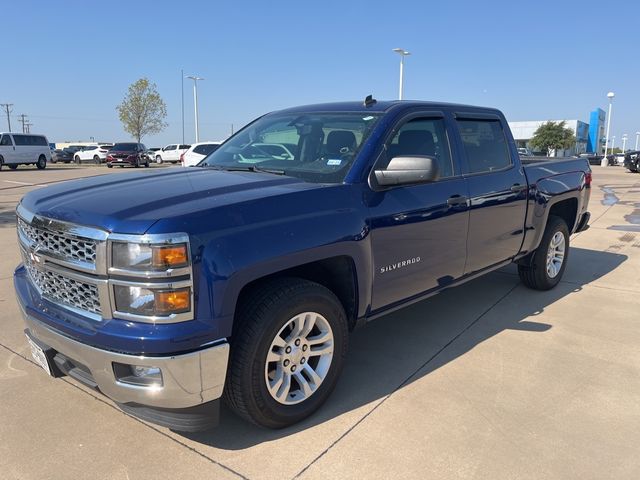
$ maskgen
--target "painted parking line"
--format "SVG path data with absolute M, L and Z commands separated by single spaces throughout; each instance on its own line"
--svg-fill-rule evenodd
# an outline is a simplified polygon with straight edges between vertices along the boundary
M 24 185 L 31 186 L 35 185 L 35 184 L 27 182 L 14 181 L 8 180 L 4 180 L 4 182 L 14 184 Z

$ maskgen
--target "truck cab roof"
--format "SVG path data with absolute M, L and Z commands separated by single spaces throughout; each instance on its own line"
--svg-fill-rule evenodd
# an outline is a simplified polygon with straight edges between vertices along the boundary
M 392 110 L 404 110 L 416 108 L 431 109 L 437 110 L 444 109 L 449 110 L 453 109 L 476 110 L 500 114 L 500 111 L 494 108 L 483 107 L 463 104 L 440 102 L 406 100 L 394 100 L 390 101 L 376 101 L 368 106 L 362 101 L 352 101 L 312 104 L 287 108 L 278 111 L 284 113 L 318 111 L 327 112 L 356 111 L 369 112 L 386 113 Z

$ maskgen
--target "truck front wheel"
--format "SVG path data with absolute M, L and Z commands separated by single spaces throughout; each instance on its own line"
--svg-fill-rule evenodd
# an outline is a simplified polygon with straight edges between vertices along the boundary
M 518 264 L 518 271 L 521 281 L 530 288 L 538 290 L 548 290 L 556 286 L 560 281 L 564 273 L 568 257 L 570 240 L 567 224 L 562 218 L 555 216 L 550 216 L 540 244 L 530 260 L 529 264 Z
M 348 329 L 346 315 L 338 298 L 324 286 L 303 279 L 285 278 L 272 281 L 253 291 L 245 304 L 240 307 L 231 344 L 230 360 L 225 389 L 225 399 L 234 411 L 242 417 L 256 424 L 271 428 L 282 428 L 296 423 L 310 415 L 322 405 L 334 388 L 344 363 L 348 344 Z

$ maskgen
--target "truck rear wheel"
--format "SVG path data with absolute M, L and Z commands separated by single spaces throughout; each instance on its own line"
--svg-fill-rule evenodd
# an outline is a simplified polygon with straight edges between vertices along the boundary
M 224 396 L 231 408 L 240 416 L 258 425 L 271 428 L 282 428 L 296 423 L 315 412 L 329 396 L 336 384 L 344 363 L 348 344 L 348 327 L 345 312 L 338 298 L 324 286 L 303 279 L 285 278 L 276 280 L 253 291 L 246 304 L 240 307 L 231 344 L 231 351 Z
M 518 272 L 521 280 L 527 287 L 538 290 L 548 290 L 556 286 L 560 281 L 564 273 L 568 258 L 570 242 L 569 231 L 566 223 L 562 218 L 555 216 L 550 216 L 548 220 L 546 228 L 539 246 L 533 254 L 528 265 L 518 264 Z

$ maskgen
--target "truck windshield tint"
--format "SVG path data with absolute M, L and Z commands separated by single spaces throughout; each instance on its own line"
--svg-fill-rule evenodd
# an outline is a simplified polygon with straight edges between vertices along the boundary
M 372 130 L 380 115 L 366 112 L 338 113 L 326 113 L 310 112 L 267 115 L 246 127 L 204 159 L 198 166 L 255 171 L 267 170 L 282 171 L 287 175 L 318 183 L 339 183 L 343 181 L 360 149 Z M 260 167 L 252 170 L 245 168 L 253 165 Z

